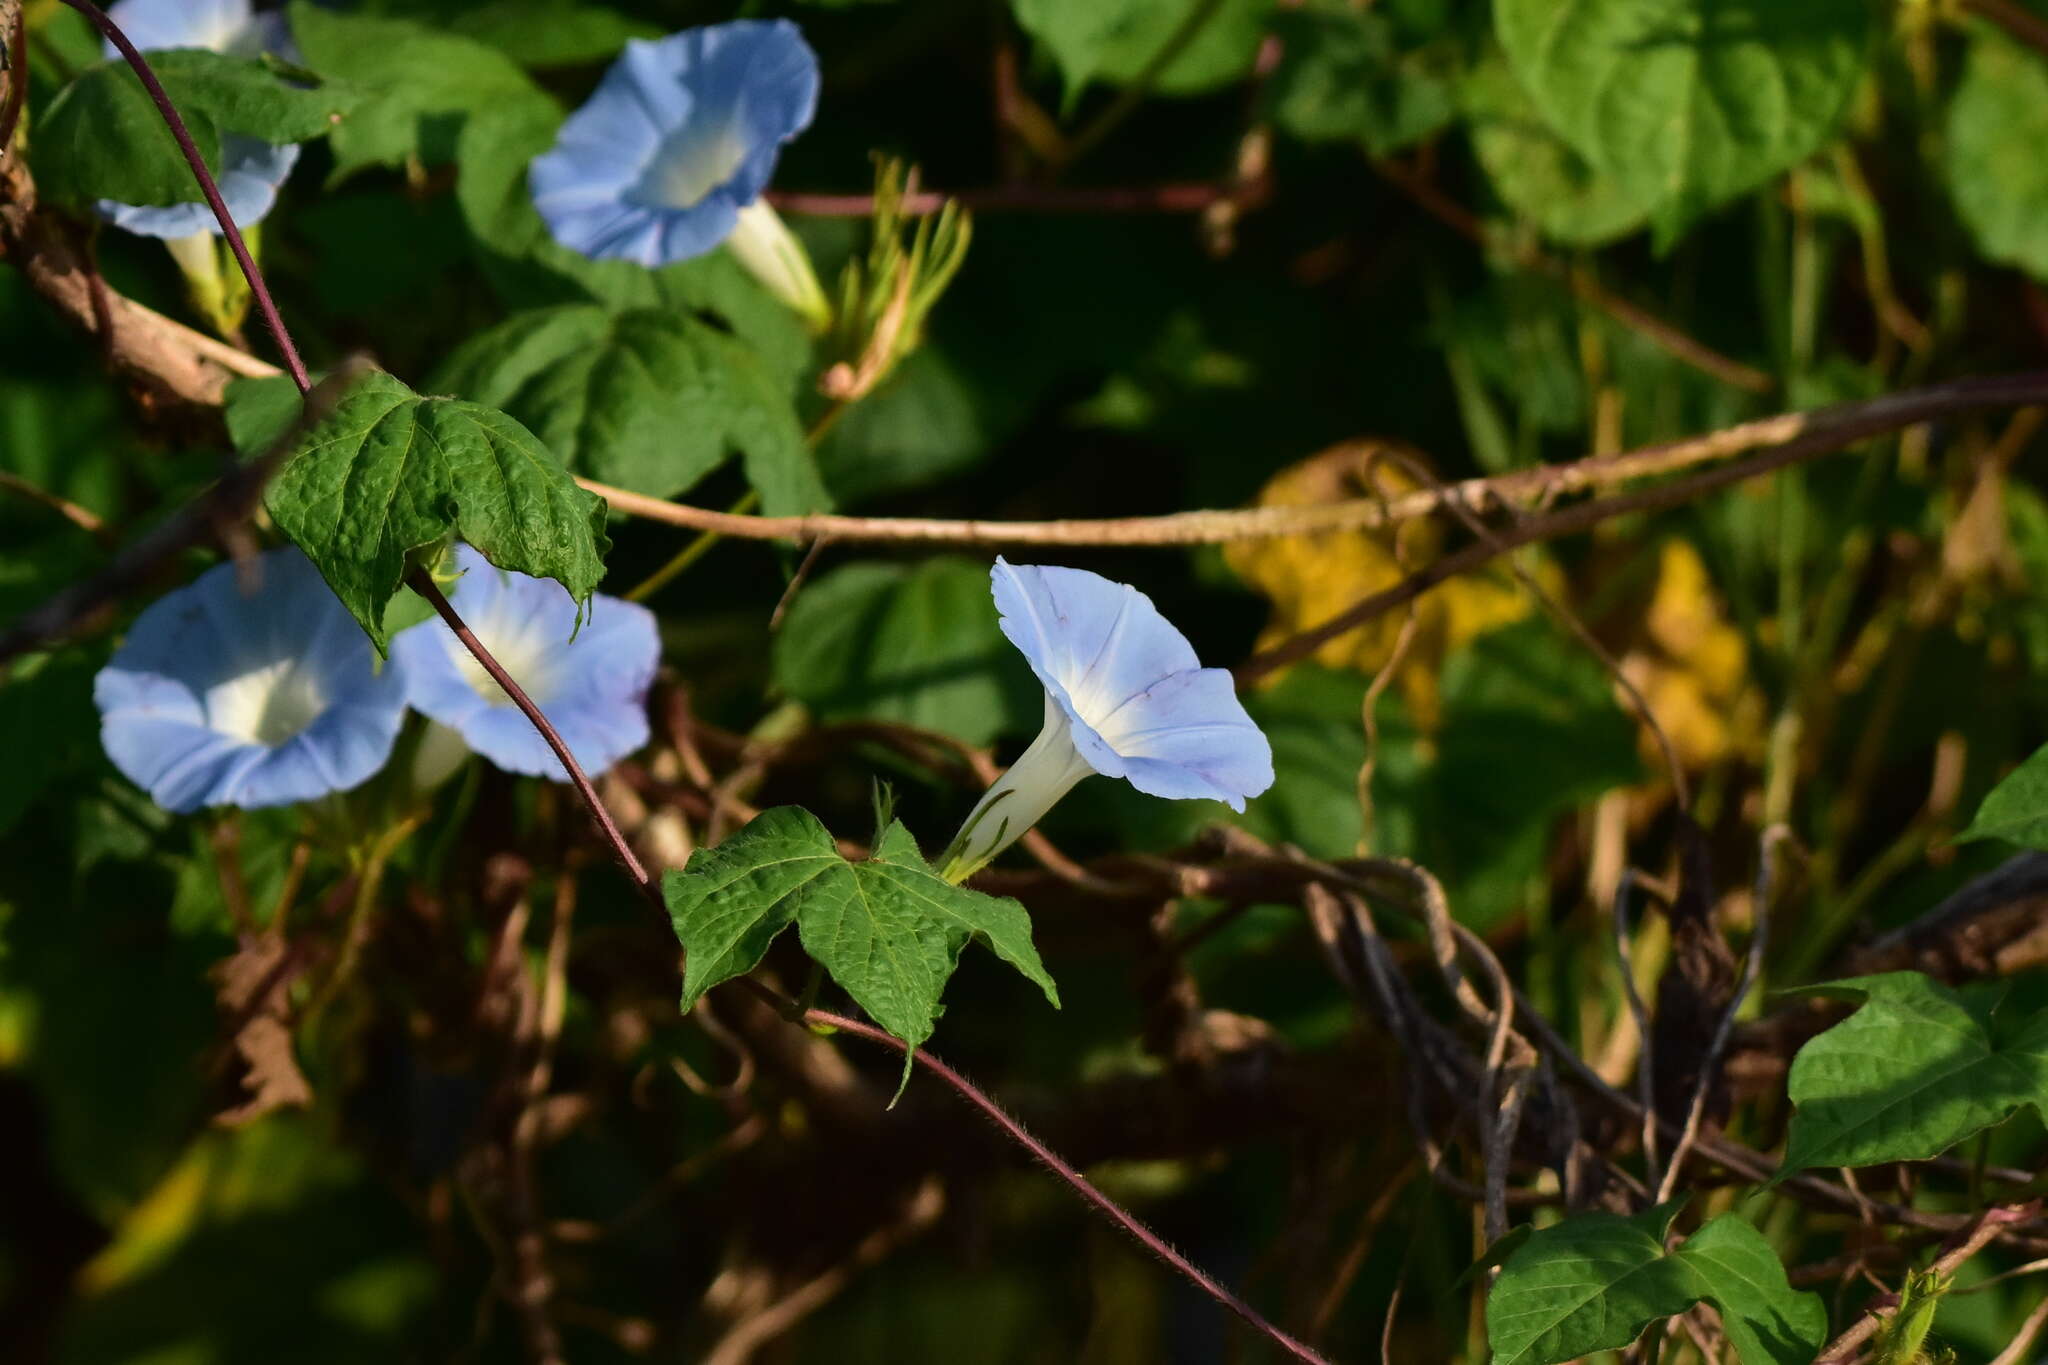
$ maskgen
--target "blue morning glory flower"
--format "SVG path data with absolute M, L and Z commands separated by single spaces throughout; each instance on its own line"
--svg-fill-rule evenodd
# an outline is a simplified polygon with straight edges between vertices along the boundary
M 234 564 L 222 564 L 153 604 L 136 619 L 122 646 L 94 680 L 104 748 L 115 766 L 167 810 L 182 813 L 208 806 L 261 807 L 295 803 L 354 787 L 374 775 L 387 760 L 405 713 L 405 681 L 400 667 L 378 669 L 368 640 L 301 551 L 284 547 L 254 561 L 261 583 L 245 594 Z
M 1228 671 L 1202 667 L 1191 645 L 1142 592 L 1089 572 L 1069 568 L 1012 565 L 998 557 L 991 575 L 1001 630 L 1021 650 L 1045 689 L 1045 724 L 1039 736 L 977 805 L 941 862 L 948 879 L 959 881 L 979 868 L 1036 823 L 1074 784 L 1092 773 L 1126 779 L 1141 792 L 1164 798 L 1223 800 L 1235 810 L 1270 786 L 1274 777 L 1270 744 L 1239 702 Z
M 479 639 L 542 710 L 585 771 L 593 777 L 649 740 L 645 703 L 661 646 L 653 613 L 634 603 L 603 595 L 593 596 L 579 631 L 577 607 L 565 588 L 553 581 L 497 569 L 472 548 L 461 545 L 456 557 L 463 574 L 449 600 Z M 401 632 L 391 643 L 392 660 L 405 666 L 412 707 L 461 735 L 471 749 L 505 770 L 567 782 L 568 775 L 540 735 L 443 622 L 435 618 Z
M 291 45 L 282 14 L 253 14 L 250 0 L 121 0 L 107 11 L 141 52 L 181 48 L 198 48 L 252 58 L 265 52 L 289 54 Z M 221 138 L 221 161 L 217 178 L 223 200 L 238 227 L 246 227 L 266 217 L 300 153 L 297 144 L 273 145 L 242 135 L 225 132 Z M 167 206 L 134 206 L 103 199 L 96 205 L 101 215 L 120 229 L 140 235 L 176 240 L 220 229 L 211 209 L 203 200 Z M 108 42 L 103 49 L 108 58 L 118 58 L 118 51 Z
M 590 258 L 631 260 L 652 268 L 708 253 L 727 238 L 744 217 L 773 216 L 764 203 L 750 215 L 775 166 L 781 146 L 810 124 L 820 82 L 817 59 L 793 22 L 743 20 L 685 30 L 655 41 L 630 40 L 589 101 L 567 118 L 552 149 L 533 160 L 529 180 L 535 206 L 557 242 Z

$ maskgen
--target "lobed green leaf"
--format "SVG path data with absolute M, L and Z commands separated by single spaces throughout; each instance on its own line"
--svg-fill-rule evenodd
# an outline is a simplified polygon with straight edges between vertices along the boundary
M 1854 1166 L 1930 1158 L 2030 1104 L 2039 1109 L 2048 1099 L 2048 1011 L 1995 1030 L 1991 1004 L 1980 997 L 1966 998 L 1919 972 L 1897 972 L 1838 981 L 1810 988 L 1812 993 L 1855 999 L 1860 1006 L 1848 1018 L 1809 1041 L 1792 1060 L 1787 1091 L 1794 1106 L 1780 1178 L 1814 1166 Z
M 1554 1365 L 1598 1351 L 1626 1348 L 1651 1324 L 1684 1312 L 1703 1300 L 1715 1306 L 1742 1365 L 1807 1365 L 1826 1343 L 1827 1315 L 1818 1296 L 1794 1290 L 1779 1259 L 1761 1233 L 1732 1212 L 1710 1220 L 1674 1251 L 1665 1251 L 1667 1230 L 1683 1199 L 1627 1217 L 1605 1212 L 1578 1214 L 1509 1246 L 1502 1271 L 1486 1301 L 1485 1314 L 1495 1365 Z
M 1446 42 L 1405 45 L 1395 20 L 1382 11 L 1326 1 L 1275 14 L 1272 28 L 1282 44 L 1282 60 L 1271 77 L 1265 97 L 1276 125 L 1294 136 L 1311 141 L 1358 140 L 1377 158 L 1406 148 L 1448 124 L 1456 113 L 1455 50 Z
M 1500 0 L 1495 9 L 1497 33 L 1516 72 L 1546 119 L 1595 166 L 1650 206 L 1658 245 L 1667 246 L 1701 214 L 1759 186 L 1824 146 L 1834 133 L 1862 76 L 1875 33 L 1876 11 L 1863 0 L 1807 0 L 1797 5 L 1771 0 Z
M 340 400 L 330 414 L 304 432 L 265 497 L 278 528 L 304 551 L 381 651 L 387 644 L 384 609 L 401 584 L 410 553 L 458 535 L 500 568 L 556 579 L 582 604 L 603 576 L 605 503 L 579 487 L 545 446 L 515 420 L 482 404 L 419 396 L 396 378 L 373 372 Z
M 195 178 L 147 91 L 125 60 L 115 58 L 88 69 L 58 93 L 37 125 L 33 148 L 39 189 L 48 198 L 80 209 L 102 198 L 139 206 L 197 202 L 202 197 Z M 149 64 L 184 121 L 209 171 L 220 172 L 220 137 L 233 134 L 275 144 L 303 142 L 330 133 L 361 101 L 361 93 L 336 82 L 305 83 L 270 61 L 247 60 L 195 48 L 148 53 Z
M 948 884 L 933 872 L 902 825 L 891 823 L 867 861 L 847 861 L 818 819 L 799 807 L 769 809 L 717 847 L 696 852 L 685 870 L 666 873 L 662 886 L 676 932 L 686 952 L 682 1006 L 686 1011 L 711 987 L 753 969 L 785 926 L 796 922 L 805 949 L 884 1028 L 914 1049 L 928 1038 L 941 1008 L 940 999 L 968 939 L 978 937 L 1059 1005 L 1057 991 L 1032 945 L 1029 918 L 1020 904 Z
M 1196 9 L 1188 0 L 1010 0 L 1019 24 L 1048 49 L 1064 76 L 1070 103 L 1092 81 L 1129 85 L 1146 71 Z M 1221 0 L 1172 60 L 1151 75 L 1149 89 L 1163 95 L 1199 94 L 1240 79 L 1251 70 L 1274 0 Z
M 1496 53 L 1472 69 L 1462 88 L 1463 111 L 1474 154 L 1503 204 L 1551 240 L 1569 246 L 1598 246 L 1641 230 L 1648 218 L 1648 202 L 1642 193 L 1601 172 L 1545 123 L 1528 94 L 1506 61 Z
M 1794 1290 L 1777 1253 L 1759 1230 L 1733 1212 L 1721 1214 L 1700 1227 L 1672 1256 L 1690 1271 L 1702 1298 L 1717 1307 L 1723 1327 L 1743 1365 L 1809 1365 L 1824 1347 L 1828 1333 L 1827 1309 L 1817 1294 Z

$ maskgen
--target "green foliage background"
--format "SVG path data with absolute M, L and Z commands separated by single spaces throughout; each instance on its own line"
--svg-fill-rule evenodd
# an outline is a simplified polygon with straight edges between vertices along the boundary
M 596 512 L 562 471 L 696 506 L 993 520 L 1140 516 L 1401 490 L 1343 452 L 1393 445 L 1442 480 L 1498 475 L 1976 375 L 2039 369 L 2048 337 L 2048 6 L 2000 0 L 816 0 L 737 5 L 661 0 L 296 0 L 297 74 L 180 55 L 166 81 L 199 132 L 317 136 L 260 236 L 265 271 L 317 371 L 365 351 L 388 371 L 328 419 L 440 423 L 457 448 L 534 451 L 528 482 L 487 488 L 451 463 L 449 525 L 584 594 L 643 582 L 688 542 L 680 529 Z M 1230 1362 L 1265 1350 L 918 1078 L 891 1112 L 822 1104 L 730 995 L 684 1017 L 674 940 L 616 877 L 563 791 L 473 768 L 367 878 L 360 841 L 301 841 L 300 812 L 169 818 L 102 758 L 89 685 L 136 608 L 217 556 L 189 553 L 74 642 L 11 666 L 0 712 L 0 1360 L 92 1365 L 541 1360 L 507 1298 L 510 1188 L 529 1177 L 567 1360 Z M 2025 948 L 1964 973 L 1864 975 L 1862 951 L 2047 836 L 2048 534 L 2037 411 L 1956 411 L 1654 514 L 1625 515 L 1438 588 L 1396 656 L 1397 613 L 1245 693 L 1274 746 L 1279 782 L 1242 815 L 1087 782 L 1046 823 L 1061 852 L 1101 870 L 1185 848 L 1221 823 L 1316 858 L 1414 858 L 1568 1044 L 1622 1086 L 1638 1053 L 1612 937 L 1620 870 L 1690 880 L 1671 777 L 1599 657 L 1615 658 L 1673 739 L 1712 876 L 1715 938 L 1752 943 L 1760 831 L 1782 823 L 1796 839 L 1712 1127 L 1927 1213 L 1967 1214 L 2039 1187 L 2048 996 Z M 1870 1299 L 1850 1252 L 1893 1289 L 1929 1243 L 1731 1175 L 1563 1214 L 1554 1174 L 1517 1164 L 1519 1239 L 1479 1272 L 1478 1144 L 1447 1124 L 1442 1183 L 1422 1171 L 1399 1049 L 1342 988 L 1299 907 L 1279 897 L 1131 905 L 1049 893 L 1016 855 L 980 928 L 1030 980 L 932 917 L 916 989 L 864 994 L 839 958 L 822 1000 L 864 1002 L 997 1093 L 1193 1258 L 1343 1361 L 1457 1361 L 1615 1360 L 1643 1325 L 1710 1303 L 1744 1364 L 1805 1360 Z M 666 645 L 654 749 L 605 790 L 648 841 L 726 834 L 689 759 L 787 822 L 827 887 L 918 877 L 974 798 L 957 746 L 1013 757 L 1039 726 L 1038 692 L 995 626 L 978 549 L 725 542 L 654 596 Z M 845 338 L 815 338 L 723 252 L 657 271 L 584 261 L 552 242 L 525 199 L 524 169 L 627 39 L 740 16 L 797 18 L 823 62 L 819 119 L 783 156 L 778 190 L 859 196 L 891 155 L 975 213 L 967 261 L 895 372 L 842 413 L 817 388 Z M 223 414 L 122 385 L 15 271 L 0 268 L 0 472 L 104 520 L 106 538 L 0 489 L 0 622 L 13 622 L 291 424 L 282 380 L 238 381 Z M 1226 667 L 1378 589 L 1464 531 L 1438 537 L 1016 553 L 1132 581 Z M 52 208 L 181 197 L 168 142 L 72 11 L 30 0 L 23 152 Z M 309 963 L 285 1011 L 312 1101 L 235 1125 L 234 966 L 272 929 Z M 560 1040 L 532 1172 L 507 1170 L 502 1077 L 524 1065 L 503 981 L 542 979 L 550 923 L 574 897 Z M 1931 1339 L 1965 1363 L 1992 1361 L 2043 1295 L 2026 1276 L 1939 1301 Z M 103 229 L 90 242 L 109 289 L 202 326 L 157 244 Z M 373 635 L 393 624 L 402 554 L 440 524 L 401 527 L 329 577 Z M 802 988 L 806 935 L 844 907 L 794 893 L 731 952 Z M 269 494 L 273 527 L 308 546 L 358 538 L 303 460 Z M 869 247 L 865 223 L 786 210 L 828 283 Z M 815 1283 L 829 1290 L 755 1354 L 716 1354 L 735 1325 Z M 847 869 L 830 840 L 869 838 L 876 774 L 897 797 L 883 860 Z M 1649 990 L 1675 951 L 1664 919 L 1640 913 L 1630 968 Z M 367 879 L 366 941 L 352 974 L 321 991 Z M 846 1074 L 886 1099 L 899 1063 L 844 1042 Z M 1600 1149 L 1640 1176 L 1635 1131 L 1588 1119 Z M 1386 926 L 1419 983 L 1429 960 L 1406 917 Z M 1968 1264 L 1964 1287 L 2029 1256 L 1997 1247 Z

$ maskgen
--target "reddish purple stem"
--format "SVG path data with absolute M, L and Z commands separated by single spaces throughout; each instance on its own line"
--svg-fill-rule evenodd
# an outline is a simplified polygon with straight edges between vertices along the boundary
M 83 15 L 113 44 L 140 79 L 186 159 L 250 287 L 254 300 L 301 395 L 311 392 L 311 379 L 263 278 L 225 204 L 216 183 L 185 124 L 147 61 L 110 17 L 90 0 L 63 0 Z
M 425 570 L 416 568 L 406 578 L 411 588 L 429 603 L 485 671 L 535 727 L 565 769 L 599 831 L 626 873 L 666 913 L 659 889 L 633 851 L 565 742 L 537 705 L 466 624 Z
M 1185 1258 L 1167 1242 L 1093 1185 L 1080 1171 L 1067 1163 L 992 1099 L 957 1072 L 925 1051 L 918 1051 L 914 1060 L 947 1084 L 1015 1142 L 1068 1184 L 1081 1198 L 1138 1242 L 1146 1251 L 1197 1286 L 1297 1360 L 1314 1365 L 1329 1365 L 1327 1358 L 1278 1329 L 1237 1296 Z M 906 1044 L 872 1024 L 819 1009 L 809 1009 L 803 1016 L 807 1021 L 851 1033 L 902 1053 Z

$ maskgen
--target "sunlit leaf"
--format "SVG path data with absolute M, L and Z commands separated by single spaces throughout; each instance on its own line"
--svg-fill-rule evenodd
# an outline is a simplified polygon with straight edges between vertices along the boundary
M 1476 156 L 1503 203 L 1553 241 L 1574 246 L 1597 246 L 1637 231 L 1647 222 L 1648 203 L 1641 195 L 1599 171 L 1544 121 L 1513 71 L 1496 52 L 1470 72 L 1462 91 L 1467 126 Z
M 1958 842 L 1995 837 L 2027 848 L 2048 851 L 2048 746 L 2037 751 L 2009 774 L 1985 797 L 1967 829 L 1956 838 Z
M 1782 1174 L 1816 1166 L 1860 1166 L 1933 1157 L 2027 1105 L 2040 1109 L 2048 1100 L 2048 1011 L 2021 1020 L 1999 1016 L 1982 996 L 1963 996 L 1919 972 L 1897 972 L 1813 986 L 1810 992 L 1858 1002 L 1854 1014 L 1806 1043 L 1794 1058 L 1786 1087 L 1794 1107 Z
M 2048 167 L 2039 153 L 2048 132 L 2048 63 L 1987 26 L 1975 27 L 1961 76 L 1948 106 L 1947 151 L 1941 162 L 1960 218 L 1986 259 L 2020 266 L 2038 278 L 2048 278 Z
M 267 490 L 266 505 L 279 528 L 305 552 L 381 651 L 385 647 L 384 608 L 402 583 L 410 553 L 457 535 L 499 567 L 558 580 L 580 604 L 603 576 L 605 504 L 579 487 L 545 446 L 515 420 L 487 406 L 449 399 L 423 398 L 386 373 L 367 376 L 297 440 L 293 453 Z
M 1757 0 L 1502 0 L 1496 7 L 1497 32 L 1518 75 L 1549 122 L 1595 166 L 1650 205 L 1659 244 L 1668 245 L 1701 214 L 1760 185 L 1822 147 L 1833 134 L 1862 75 L 1874 35 L 1876 12 L 1862 0 L 1812 0 L 1796 5 Z
M 1818 1296 L 1792 1290 L 1782 1264 L 1760 1233 L 1735 1213 L 1711 1220 L 1673 1251 L 1665 1251 L 1666 1231 L 1682 1199 L 1627 1217 L 1604 1212 L 1580 1213 L 1532 1234 L 1512 1250 L 1486 1302 L 1486 1322 L 1496 1365 L 1555 1365 L 1597 1351 L 1625 1348 L 1653 1323 L 1686 1311 L 1703 1300 L 1716 1306 L 1742 1365 L 1808 1365 L 1826 1341 L 1827 1314 Z
M 816 818 L 800 808 L 784 807 L 765 812 L 721 845 L 694 854 L 685 870 L 666 873 L 662 888 L 686 956 L 683 1008 L 687 1010 L 710 987 L 754 968 L 783 929 L 796 922 L 804 948 L 884 1028 L 915 1048 L 929 1036 L 940 1010 L 940 998 L 968 940 L 977 936 L 1058 1004 L 1058 994 L 1032 946 L 1029 918 L 1017 903 L 950 885 L 934 874 L 901 824 L 891 824 L 868 860 L 848 861 Z

